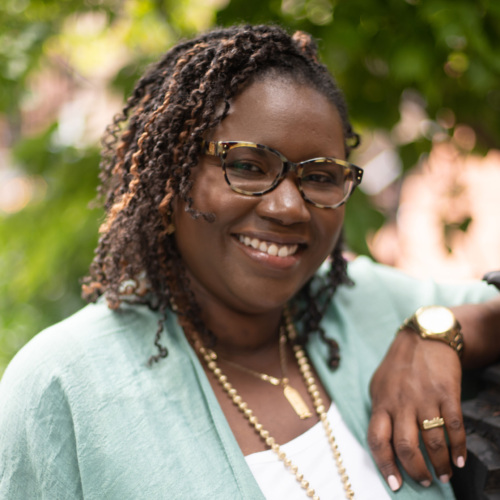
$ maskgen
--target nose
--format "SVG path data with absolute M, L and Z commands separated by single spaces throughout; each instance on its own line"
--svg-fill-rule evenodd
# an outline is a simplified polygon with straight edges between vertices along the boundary
M 275 189 L 262 196 L 257 206 L 256 211 L 260 217 L 275 221 L 281 224 L 286 225 L 308 222 L 311 218 L 310 205 L 305 201 L 300 192 L 294 178 L 295 176 L 288 174 Z

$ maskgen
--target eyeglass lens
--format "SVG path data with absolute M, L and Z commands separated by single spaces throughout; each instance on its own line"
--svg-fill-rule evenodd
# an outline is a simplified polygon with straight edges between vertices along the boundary
M 253 194 L 260 193 L 271 188 L 280 176 L 283 168 L 283 162 L 278 155 L 269 150 L 243 146 L 236 146 L 228 150 L 223 161 L 227 178 L 232 187 L 244 193 Z M 351 192 L 354 182 L 354 174 L 352 170 L 334 161 L 323 159 L 306 161 L 299 164 L 299 186 L 304 195 L 311 201 L 320 205 L 331 206 L 342 202 Z

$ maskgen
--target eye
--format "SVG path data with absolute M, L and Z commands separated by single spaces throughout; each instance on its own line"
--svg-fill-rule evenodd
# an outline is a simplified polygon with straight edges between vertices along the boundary
M 302 176 L 302 182 L 304 183 L 318 185 L 324 185 L 324 187 L 337 186 L 343 186 L 344 180 L 343 169 L 334 164 L 313 164 L 304 168 Z
M 306 176 L 302 177 L 303 182 L 313 183 L 326 184 L 338 184 L 338 180 L 330 175 L 329 174 L 321 173 L 311 173 Z
M 273 168 L 272 163 L 273 158 L 268 152 L 257 148 L 235 147 L 229 151 L 225 160 L 226 171 L 228 175 L 236 177 L 250 178 L 254 179 L 263 176 L 268 176 Z
M 239 159 L 238 160 L 234 160 L 226 164 L 226 169 L 228 169 L 235 173 L 246 174 L 265 174 L 265 169 L 263 165 L 251 160 Z

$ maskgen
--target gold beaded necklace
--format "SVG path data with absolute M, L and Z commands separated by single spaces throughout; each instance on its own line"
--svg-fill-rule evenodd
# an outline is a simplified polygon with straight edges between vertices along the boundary
M 299 471 L 297 466 L 292 463 L 280 446 L 258 420 L 246 403 L 228 380 L 219 367 L 217 361 L 217 354 L 211 349 L 204 347 L 200 340 L 195 339 L 194 343 L 197 350 L 209 369 L 232 401 L 238 408 L 271 450 L 276 453 L 278 457 L 291 472 L 309 497 L 315 500 L 320 500 L 314 489 Z M 296 331 L 287 308 L 285 308 L 286 334 L 293 345 L 293 349 L 300 371 L 312 400 L 316 412 L 322 424 L 326 434 L 347 499 L 354 499 L 354 494 L 342 460 L 341 455 L 330 425 L 325 408 L 306 354 L 302 347 L 294 342 L 297 336 Z

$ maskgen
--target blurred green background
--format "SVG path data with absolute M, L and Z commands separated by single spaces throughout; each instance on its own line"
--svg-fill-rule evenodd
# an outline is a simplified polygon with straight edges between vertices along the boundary
M 145 67 L 179 39 L 220 24 L 273 22 L 310 32 L 318 39 L 322 57 L 344 90 L 355 127 L 367 137 L 376 130 L 391 134 L 400 120 L 401 103 L 409 96 L 416 97 L 427 117 L 425 130 L 414 131 L 406 139 L 393 142 L 404 173 L 410 171 L 430 148 L 437 135 L 452 136 L 457 125 L 465 125 L 475 133 L 474 152 L 484 153 L 500 144 L 500 1 L 488 0 L 198 0 L 3 0 L 0 6 L 0 375 L 15 352 L 37 332 L 82 307 L 78 280 L 85 275 L 95 247 L 101 210 L 88 207 L 95 194 L 99 157 L 98 137 Z M 358 190 L 349 205 L 346 228 L 348 242 L 354 252 L 367 253 L 366 235 L 395 214 L 376 198 Z

